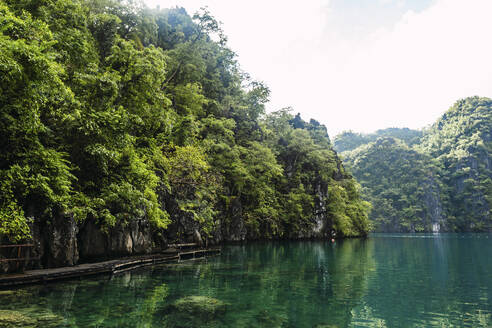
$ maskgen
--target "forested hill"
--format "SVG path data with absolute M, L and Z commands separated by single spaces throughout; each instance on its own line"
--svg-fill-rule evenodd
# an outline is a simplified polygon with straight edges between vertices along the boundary
M 192 17 L 183 9 L 150 9 L 135 1 L 91 0 L 0 0 L 0 226 L 1 242 L 18 242 L 32 238 L 37 242 L 37 251 L 46 265 L 72 264 L 82 257 L 146 252 L 167 242 L 192 240 L 212 242 L 265 238 L 291 238 L 365 235 L 368 229 L 367 203 L 360 199 L 355 180 L 346 172 L 331 145 L 325 127 L 314 120 L 306 122 L 284 109 L 266 116 L 264 105 L 269 99 L 269 89 L 262 83 L 252 80 L 239 67 L 234 52 L 227 47 L 227 40 L 215 19 L 205 9 Z
M 413 132 L 409 129 L 399 140 L 397 135 L 379 138 L 374 141 L 369 136 L 348 132 L 335 137 L 334 144 L 363 187 L 364 197 L 372 203 L 374 209 L 370 216 L 377 231 L 492 231 L 492 100 L 487 98 L 471 97 L 457 102 L 434 124 L 426 130 Z M 397 132 L 405 129 L 392 129 Z
M 358 133 L 351 131 L 345 131 L 336 136 L 333 143 L 337 152 L 351 151 L 363 145 L 373 142 L 382 137 L 390 137 L 400 139 L 410 146 L 419 142 L 423 132 L 420 130 L 416 130 L 405 128 L 388 128 L 377 130 L 376 132 L 368 134 Z

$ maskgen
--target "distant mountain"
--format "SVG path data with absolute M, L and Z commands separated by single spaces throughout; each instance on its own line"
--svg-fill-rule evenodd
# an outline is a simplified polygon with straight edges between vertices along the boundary
M 370 217 L 376 230 L 393 232 L 432 231 L 433 226 L 441 225 L 442 219 L 441 189 L 439 184 L 438 167 L 430 157 L 411 148 L 401 140 L 391 137 L 380 137 L 375 141 L 362 146 L 351 152 L 345 152 L 345 159 L 353 170 L 355 176 L 363 187 L 363 193 L 369 202 L 374 206 Z
M 380 130 L 373 134 L 359 134 L 352 132 L 345 132 L 334 138 L 334 147 L 341 155 L 345 163 L 351 170 L 362 186 L 364 197 L 373 204 L 373 209 L 370 218 L 376 231 L 399 232 L 457 231 L 492 231 L 492 100 L 487 98 L 471 97 L 457 102 L 434 124 L 428 129 L 421 131 L 406 129 L 390 129 Z
M 418 151 L 426 153 L 437 159 L 442 168 L 442 175 L 441 180 L 446 189 L 444 190 L 446 215 L 449 229 L 460 231 L 492 231 L 492 216 L 491 212 L 492 204 L 492 99 L 476 97 L 472 97 L 456 102 L 425 134 L 420 144 L 416 147 Z
M 407 128 L 388 128 L 378 130 L 374 133 L 368 134 L 357 133 L 352 131 L 345 131 L 335 137 L 334 142 L 334 147 L 336 151 L 341 152 L 353 150 L 362 145 L 375 141 L 381 137 L 391 137 L 400 139 L 409 145 L 417 144 L 424 133 L 420 130 L 414 130 Z

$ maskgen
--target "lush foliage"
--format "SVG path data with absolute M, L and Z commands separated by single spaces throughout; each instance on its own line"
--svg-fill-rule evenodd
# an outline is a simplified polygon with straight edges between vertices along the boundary
M 486 98 L 472 97 L 457 102 L 432 126 L 422 132 L 422 137 L 416 142 L 414 138 L 404 138 L 400 140 L 393 138 L 381 138 L 374 142 L 368 142 L 359 135 L 351 133 L 345 133 L 336 138 L 341 151 L 357 146 L 356 150 L 342 152 L 342 156 L 364 188 L 365 197 L 372 203 L 374 209 L 371 216 L 377 230 L 386 231 L 432 231 L 438 229 L 452 231 L 492 231 L 492 100 Z
M 170 203 L 176 203 L 180 213 L 190 214 L 207 236 L 239 215 L 251 238 L 300 236 L 316 225 L 316 216 L 323 215 L 330 221 L 328 226 L 343 235 L 360 235 L 367 231 L 367 204 L 360 199 L 354 180 L 346 173 L 331 147 L 325 127 L 314 121 L 307 123 L 285 111 L 266 115 L 263 106 L 268 101 L 269 89 L 261 83 L 253 81 L 241 71 L 220 27 L 206 9 L 191 17 L 181 8 L 151 10 L 134 0 L 0 0 L 0 220 L 0 233 L 15 241 L 29 237 L 29 218 L 47 220 L 60 213 L 71 215 L 78 221 L 93 220 L 105 228 L 143 218 L 148 219 L 156 229 L 164 229 L 181 214 L 172 212 Z
M 487 98 L 471 97 L 457 102 L 426 132 L 422 142 L 417 149 L 428 154 L 437 159 L 442 167 L 442 181 L 445 187 L 444 194 L 444 202 L 445 214 L 451 230 L 470 231 L 492 231 L 492 100 Z
M 367 199 L 373 206 L 371 217 L 376 231 L 403 232 L 412 232 L 432 231 L 432 225 L 440 222 L 440 187 L 438 181 L 438 168 L 429 157 L 410 148 L 401 140 L 389 137 L 385 137 L 360 147 L 353 151 L 344 153 L 346 161 L 350 164 L 354 174 L 363 187 L 363 192 Z
M 399 139 L 403 141 L 410 146 L 411 146 L 419 142 L 423 132 L 419 130 L 414 130 L 406 128 L 389 128 L 377 130 L 375 133 L 367 134 L 358 133 L 351 131 L 345 131 L 336 136 L 334 140 L 334 148 L 339 152 L 351 151 L 361 146 L 374 141 L 381 137 L 391 137 Z

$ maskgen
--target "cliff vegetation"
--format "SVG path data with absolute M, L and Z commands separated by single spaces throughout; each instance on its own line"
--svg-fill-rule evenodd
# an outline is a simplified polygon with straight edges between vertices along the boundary
M 241 70 L 218 23 L 205 8 L 191 17 L 183 8 L 151 9 L 134 0 L 0 0 L 0 198 L 0 235 L 4 243 L 34 239 L 38 253 L 47 265 L 65 265 L 77 262 L 79 254 L 86 257 L 122 253 L 148 252 L 154 247 L 173 241 L 195 240 L 208 242 L 268 238 L 299 238 L 365 235 L 369 228 L 367 214 L 369 205 L 359 197 L 358 184 L 346 171 L 333 149 L 325 127 L 314 120 L 307 122 L 285 109 L 269 114 L 265 114 L 265 104 L 269 98 L 269 88 Z
M 345 132 L 335 138 L 334 145 L 363 187 L 365 198 L 373 204 L 373 210 L 370 217 L 377 231 L 395 232 L 454 231 L 458 232 L 475 231 L 492 231 L 492 100 L 487 98 L 471 97 L 456 102 L 438 121 L 428 128 L 421 131 L 394 128 L 380 131 L 369 135 Z

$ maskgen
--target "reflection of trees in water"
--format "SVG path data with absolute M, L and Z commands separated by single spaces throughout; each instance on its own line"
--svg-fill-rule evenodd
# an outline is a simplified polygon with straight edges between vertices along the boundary
M 23 289 L 15 297 L 15 304 L 2 297 L 14 309 L 29 307 L 47 310 L 64 317 L 67 327 L 198 327 L 195 320 L 191 326 L 184 323 L 177 324 L 171 318 L 180 317 L 170 313 L 171 306 L 185 296 L 203 295 L 205 300 L 216 299 L 226 304 L 226 310 L 206 322 L 201 327 L 341 327 L 462 326 L 485 327 L 491 326 L 491 298 L 492 282 L 490 278 L 492 247 L 485 247 L 478 239 L 370 238 L 328 242 L 274 242 L 226 247 L 221 257 L 201 262 L 185 263 L 136 272 L 111 278 L 103 277 Z
M 273 242 L 227 247 L 220 258 L 196 263 L 187 263 L 114 277 L 110 282 L 107 277 L 29 289 L 29 299 L 65 318 L 68 326 L 141 327 L 166 327 L 167 307 L 184 296 L 200 295 L 217 299 L 228 304 L 225 313 L 204 325 L 219 327 L 342 327 L 461 326 L 488 327 L 492 325 L 491 300 L 492 281 L 490 277 L 492 249 L 476 238 L 370 238 L 339 241 L 333 244 L 326 242 Z M 16 295 L 20 304 L 27 301 Z
M 353 239 L 335 243 L 321 242 L 293 242 L 261 243 L 244 246 L 235 246 L 225 249 L 222 257 L 198 263 L 186 263 L 139 272 L 134 272 L 112 278 L 102 277 L 63 284 L 48 285 L 36 289 L 35 298 L 37 302 L 63 316 L 68 327 L 189 327 L 197 327 L 196 319 L 192 324 L 169 322 L 177 316 L 168 311 L 177 300 L 185 296 L 202 295 L 227 303 L 226 313 L 203 323 L 203 327 L 305 327 L 321 326 L 345 327 L 350 323 L 353 310 L 366 292 L 369 277 L 375 269 L 373 253 L 373 243 L 369 240 Z
M 154 327 L 155 312 L 165 303 L 168 292 L 168 288 L 166 284 L 155 281 L 139 274 L 128 273 L 122 276 L 114 277 L 110 283 L 106 280 L 89 280 L 78 283 L 76 291 L 73 296 L 70 309 L 66 316 L 72 327 Z M 51 299 L 56 308 L 57 298 L 52 295 Z M 61 285 L 59 290 L 55 287 L 54 295 L 64 289 Z
M 371 309 L 374 316 L 383 319 L 388 327 L 409 326 L 459 326 L 490 327 L 492 323 L 490 315 L 492 307 L 492 282 L 489 262 L 492 257 L 492 249 L 483 240 L 470 235 L 459 238 L 452 236 L 434 238 L 424 235 L 419 238 L 386 238 L 378 240 L 375 250 L 375 255 L 378 260 L 378 271 L 370 280 L 368 295 L 364 300 L 364 304 Z
M 372 244 L 369 240 L 353 239 L 333 244 L 325 242 L 279 243 L 256 244 L 245 247 L 234 247 L 228 250 L 224 256 L 230 256 L 224 262 L 231 263 L 231 267 L 215 270 L 209 273 L 216 278 L 206 277 L 203 282 L 208 283 L 227 281 L 229 290 L 236 291 L 236 295 L 224 295 L 236 310 L 229 317 L 236 322 L 236 326 L 293 327 L 310 327 L 314 324 L 328 324 L 343 327 L 350 322 L 351 312 L 365 292 L 367 285 L 367 275 L 375 270 L 375 263 L 372 254 Z
M 108 283 L 108 277 L 51 284 L 20 289 L 14 293 L 15 300 L 0 299 L 0 308 L 4 309 L 11 308 L 26 314 L 33 311 L 34 315 L 46 317 L 45 313 L 51 313 L 51 317 L 55 314 L 61 316 L 63 324 L 57 323 L 54 327 L 151 327 L 152 319 L 149 315 L 155 307 L 151 303 L 155 300 L 164 299 L 165 292 L 157 296 L 157 291 L 165 291 L 166 286 L 149 286 L 150 280 L 143 279 L 132 279 L 130 274 L 116 278 Z M 53 327 L 43 323 L 35 327 Z M 7 300 L 8 306 L 2 302 Z
M 323 273 L 323 283 L 318 291 L 317 296 L 320 301 L 316 302 L 317 308 L 316 310 L 325 314 L 323 319 L 325 323 L 335 324 L 340 327 L 345 327 L 351 322 L 352 314 L 352 309 L 359 305 L 361 298 L 366 294 L 368 281 L 375 270 L 376 266 L 373 255 L 373 242 L 369 239 L 350 240 L 340 241 L 327 251 L 332 251 L 332 256 L 325 256 L 318 266 Z

